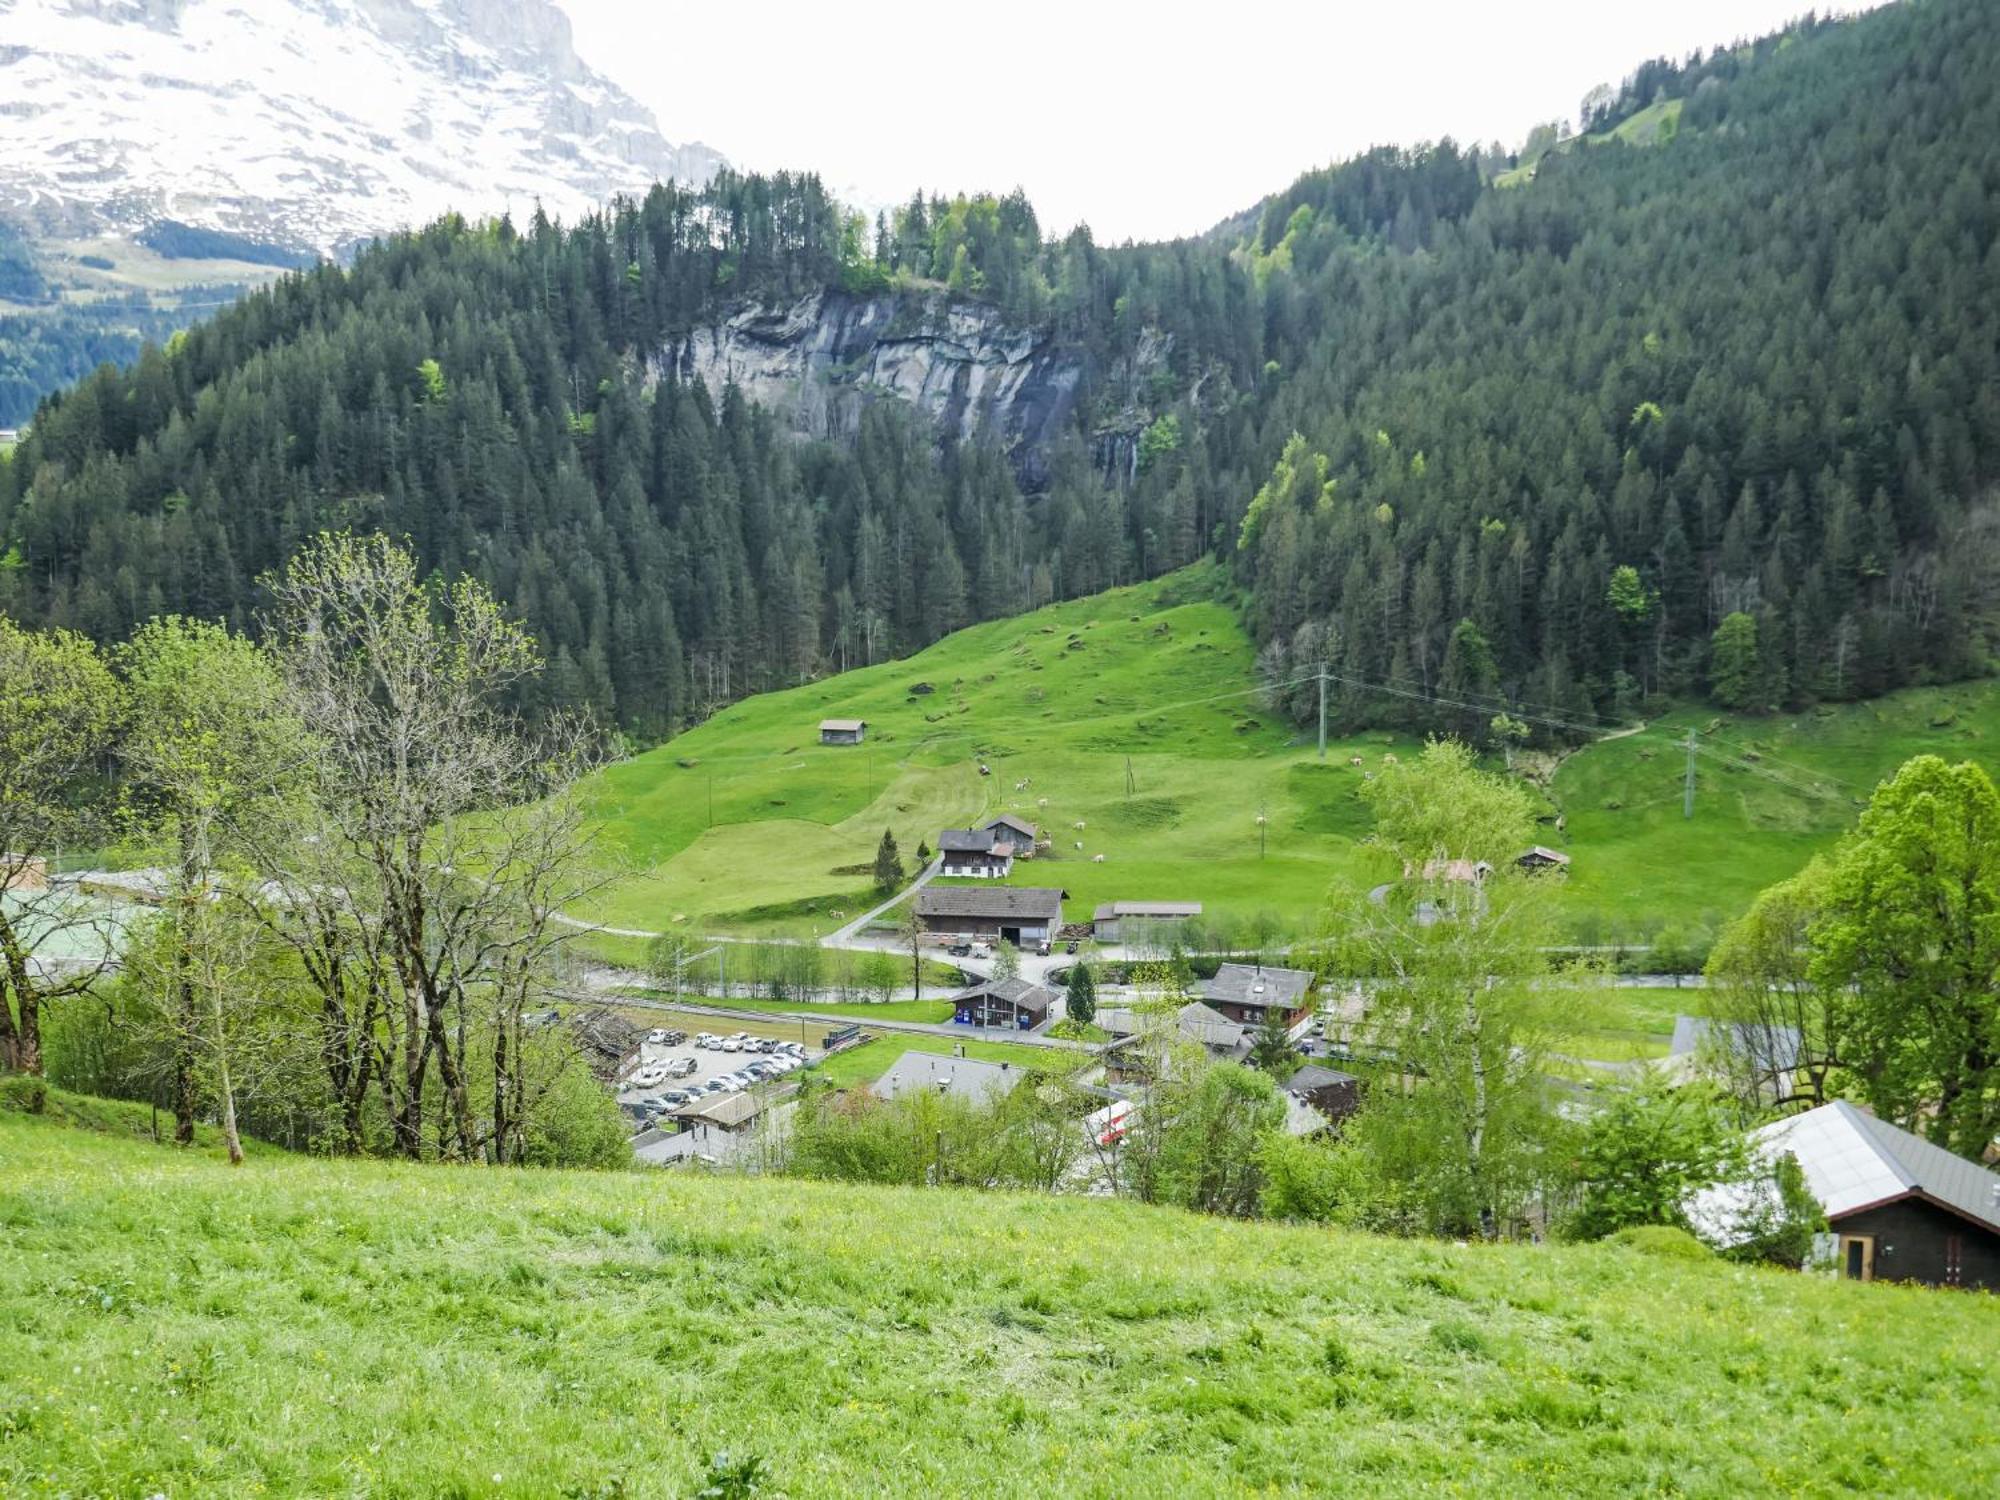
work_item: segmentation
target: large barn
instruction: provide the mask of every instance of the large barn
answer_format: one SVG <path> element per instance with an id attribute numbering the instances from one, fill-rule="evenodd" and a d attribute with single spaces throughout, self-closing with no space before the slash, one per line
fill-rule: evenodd
<path id="1" fill-rule="evenodd" d="M 1050 941 L 1062 927 L 1062 902 L 1067 892 L 1053 888 L 997 887 L 985 889 L 929 885 L 916 894 L 916 914 L 925 931 L 933 934 L 975 939 L 1004 941 L 1020 948 Z"/>

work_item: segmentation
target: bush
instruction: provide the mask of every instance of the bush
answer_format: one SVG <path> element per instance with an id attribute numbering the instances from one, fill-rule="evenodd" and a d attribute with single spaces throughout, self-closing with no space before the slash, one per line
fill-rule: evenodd
<path id="1" fill-rule="evenodd" d="M 1605 1242 L 1654 1257 L 1684 1260 L 1707 1260 L 1713 1258 L 1713 1252 L 1689 1231 L 1675 1226 L 1649 1224 L 1628 1226 L 1610 1235 Z"/>
<path id="2" fill-rule="evenodd" d="M 42 1078 L 29 1075 L 10 1074 L 0 1077 L 0 1110 L 40 1116 L 46 1109 L 48 1092 L 46 1083 Z"/>

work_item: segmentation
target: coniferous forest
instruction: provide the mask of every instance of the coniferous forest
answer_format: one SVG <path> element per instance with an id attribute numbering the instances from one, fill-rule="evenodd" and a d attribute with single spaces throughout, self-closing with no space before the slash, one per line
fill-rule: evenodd
<path id="1" fill-rule="evenodd" d="M 1206 236 L 1165 245 L 1098 247 L 1085 229 L 1049 236 L 1023 197 L 921 197 L 871 223 L 845 212 L 812 176 L 724 176 L 700 192 L 665 186 L 575 225 L 443 222 L 282 281 L 120 370 L 105 369 L 45 405 L 0 477 L 0 609 L 110 639 L 165 611 L 256 624 L 260 578 L 324 528 L 406 535 L 428 568 L 479 577 L 534 627 L 553 665 L 537 691 L 656 739 L 740 695 L 911 650 L 959 626 L 1172 569 L 1211 551 L 1231 564 L 1273 681 L 1328 664 L 1343 720 L 1478 725 L 1512 705 L 1554 734 L 1674 693 L 1756 710 L 1985 671 L 2000 575 L 2000 15 L 1979 0 L 1930 0 L 1682 61 L 1657 60 L 1585 103 L 1586 134 L 1523 154 L 1450 144 L 1378 152 L 1316 173 Z M 661 370 L 658 352 L 748 305 L 781 305 L 821 291 L 982 306 L 1080 372 L 1073 420 L 1030 464 L 995 441 L 941 442 L 925 415 L 883 396 L 841 437 L 799 439 L 781 414 Z"/>

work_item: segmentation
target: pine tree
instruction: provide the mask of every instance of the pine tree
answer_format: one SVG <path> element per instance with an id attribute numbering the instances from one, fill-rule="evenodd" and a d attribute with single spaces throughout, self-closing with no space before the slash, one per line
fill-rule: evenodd
<path id="1" fill-rule="evenodd" d="M 896 889 L 901 883 L 903 878 L 902 862 L 892 830 L 885 829 L 874 858 L 874 881 L 877 889 L 886 892 Z"/>

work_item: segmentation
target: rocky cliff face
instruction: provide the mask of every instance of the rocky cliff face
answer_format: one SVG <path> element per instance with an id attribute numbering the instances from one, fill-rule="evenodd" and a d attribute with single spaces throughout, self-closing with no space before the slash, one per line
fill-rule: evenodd
<path id="1" fill-rule="evenodd" d="M 1049 450 L 1072 426 L 1080 405 L 1100 381 L 1084 352 L 1041 331 L 1010 326 L 995 309 L 937 294 L 893 292 L 862 296 L 825 291 L 780 307 L 743 306 L 657 354 L 652 373 L 702 381 L 715 397 L 732 381 L 751 399 L 786 418 L 801 437 L 843 439 L 853 437 L 867 401 L 898 398 L 930 416 L 943 440 L 996 440 L 1008 453 L 1023 484 L 1033 490 L 1047 483 Z M 1097 432 L 1093 444 L 1101 462 L 1131 447 L 1127 433 Z M 1153 339 L 1140 357 L 1164 361 L 1166 341 Z"/>

